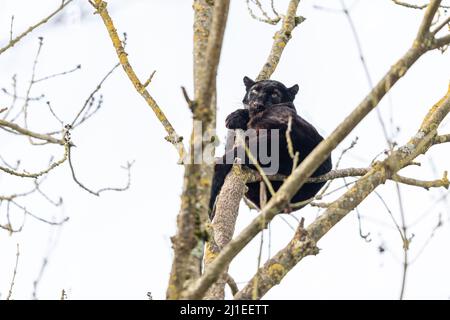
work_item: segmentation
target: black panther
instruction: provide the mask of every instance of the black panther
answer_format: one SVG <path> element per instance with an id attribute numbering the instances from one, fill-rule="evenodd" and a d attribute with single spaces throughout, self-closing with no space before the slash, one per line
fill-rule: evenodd
<path id="1" fill-rule="evenodd" d="M 324 139 L 313 126 L 297 114 L 293 101 L 299 89 L 298 84 L 288 88 L 280 82 L 272 80 L 254 81 L 244 76 L 244 83 L 247 90 L 243 100 L 244 109 L 239 109 L 231 113 L 226 119 L 226 128 L 231 129 L 239 129 L 246 130 L 253 129 L 256 134 L 256 143 L 259 149 L 261 136 L 260 132 L 267 132 L 272 129 L 279 129 L 278 140 L 279 147 L 276 155 L 269 154 L 269 158 L 277 157 L 278 163 L 278 169 L 276 173 L 288 176 L 292 171 L 293 161 L 288 150 L 288 142 L 286 135 L 289 121 L 291 121 L 290 138 L 294 151 L 299 153 L 299 163 L 303 161 L 307 155 Z M 228 146 L 221 162 L 215 165 L 210 202 L 210 217 L 213 218 L 214 214 L 213 210 L 216 198 L 224 182 L 226 176 L 232 168 L 232 161 L 238 154 L 243 155 L 242 150 L 237 150 L 236 146 L 230 148 L 233 144 L 226 143 Z M 306 200 L 315 196 L 325 183 L 305 183 L 290 201 L 294 203 Z M 246 184 L 248 188 L 246 197 L 260 208 L 260 182 Z M 318 176 L 329 172 L 332 167 L 331 156 L 316 169 L 312 176 Z M 271 151 L 271 135 L 267 133 L 264 141 L 268 143 L 267 149 Z M 263 170 L 268 164 L 262 164 L 259 153 L 255 154 L 252 152 Z M 275 191 L 282 185 L 282 181 L 272 181 L 272 185 Z M 249 159 L 245 159 L 243 164 L 255 170 L 255 167 Z M 247 138 L 246 145 L 250 144 L 252 138 Z M 268 201 L 271 193 L 266 192 Z M 285 209 L 290 212 L 290 207 Z"/>

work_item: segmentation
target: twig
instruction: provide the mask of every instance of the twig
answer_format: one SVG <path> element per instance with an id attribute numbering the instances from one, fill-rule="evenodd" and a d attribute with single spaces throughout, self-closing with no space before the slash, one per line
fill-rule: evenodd
<path id="1" fill-rule="evenodd" d="M 186 88 L 182 86 L 181 88 L 182 92 L 183 95 L 190 109 L 193 113 L 195 113 L 196 105 L 197 105 L 196 101 L 191 100 L 187 92 Z"/>
<path id="2" fill-rule="evenodd" d="M 252 18 L 258 21 L 266 23 L 273 25 L 275 25 L 281 20 L 281 16 L 277 14 L 274 8 L 273 0 L 271 2 L 271 6 L 273 11 L 276 16 L 275 18 L 270 18 L 266 11 L 262 8 L 262 3 L 258 0 L 252 0 L 253 3 L 257 6 L 264 18 L 258 17 L 253 11 L 250 5 L 250 0 L 246 0 L 247 4 L 247 8 L 249 13 Z"/>
<path id="3" fill-rule="evenodd" d="M 420 256 L 421 256 L 425 249 L 429 244 L 434 237 L 437 230 L 443 226 L 444 225 L 441 214 L 439 214 L 438 221 L 434 228 L 432 229 L 431 233 L 423 245 L 419 250 L 419 251 L 416 256 L 412 259 L 410 260 L 409 265 L 411 265 L 417 261 Z"/>
<path id="4" fill-rule="evenodd" d="M 259 164 L 257 160 L 251 152 L 247 145 L 243 141 L 242 143 L 242 147 L 244 147 L 246 154 L 249 158 L 250 162 L 255 166 L 262 180 L 266 185 L 271 195 L 271 196 L 275 195 L 275 191 L 270 181 L 270 180 L 262 168 Z"/>
<path id="5" fill-rule="evenodd" d="M 46 134 L 42 134 L 31 131 L 18 125 L 14 123 L 10 122 L 0 119 L 0 128 L 8 128 L 13 130 L 25 136 L 27 136 L 44 141 L 55 144 L 63 145 L 66 143 L 63 139 L 59 139 L 55 138 L 50 135 Z"/>
<path id="6" fill-rule="evenodd" d="M 401 220 L 401 229 L 403 236 L 403 247 L 402 245 L 403 251 L 403 270 L 402 277 L 400 295 L 398 299 L 403 300 L 405 291 L 407 271 L 409 266 L 408 261 L 408 257 L 409 243 L 407 226 L 406 221 L 406 217 L 401 193 L 400 188 L 398 184 L 396 184 L 396 191 L 398 196 L 398 200 Z"/>
<path id="7" fill-rule="evenodd" d="M 7 167 L 0 166 L 0 170 L 12 175 L 25 178 L 37 178 L 46 174 L 57 167 L 63 163 L 68 159 L 69 151 L 70 147 L 68 142 L 64 146 L 64 153 L 63 157 L 59 160 L 55 162 L 54 162 L 48 167 L 47 168 L 35 173 L 30 173 L 23 171 L 24 172 L 19 172 L 11 169 Z"/>
<path id="8" fill-rule="evenodd" d="M 68 4 L 72 2 L 74 0 L 63 0 L 60 5 L 56 10 L 46 17 L 34 25 L 29 27 L 29 28 L 15 38 L 10 40 L 8 44 L 4 47 L 0 49 L 0 55 L 7 50 L 12 47 L 16 44 L 24 37 L 35 29 L 42 25 L 46 23 L 58 13 L 65 8 Z M 12 28 L 11 26 L 10 38 L 12 37 Z M 12 23 L 11 21 L 11 25 L 12 27 Z"/>
<path id="9" fill-rule="evenodd" d="M 387 211 L 395 226 L 395 227 L 399 234 L 403 244 L 405 241 L 405 239 L 402 231 L 391 210 L 382 196 L 375 190 L 374 193 L 382 203 L 385 208 Z"/>
<path id="10" fill-rule="evenodd" d="M 14 284 L 15 284 L 15 279 L 16 277 L 18 264 L 19 260 L 20 252 L 19 248 L 19 244 L 17 244 L 17 247 L 15 264 L 13 272 L 12 281 L 11 279 L 9 291 L 6 300 L 10 300 L 12 296 Z"/>
<path id="11" fill-rule="evenodd" d="M 428 5 L 429 4 L 417 5 L 411 4 L 403 1 L 397 0 L 390 0 L 392 1 L 396 4 L 407 8 L 417 9 L 421 10 L 427 7 Z M 450 8 L 447 6 L 442 5 L 439 7 L 446 8 Z"/>
<path id="12" fill-rule="evenodd" d="M 226 281 L 232 293 L 232 295 L 235 295 L 239 290 L 238 286 L 234 279 L 231 277 L 229 273 L 228 272 Z"/>
<path id="13" fill-rule="evenodd" d="M 356 136 L 355 138 L 347 148 L 343 149 L 334 167 L 336 171 L 339 168 L 341 161 L 347 152 L 355 147 L 359 138 Z M 330 187 L 332 182 L 334 181 L 330 180 L 329 180 L 322 189 L 315 197 L 315 199 L 321 199 L 326 192 Z M 302 206 L 302 204 L 298 204 L 301 206 Z M 346 184 L 345 180 L 344 183 Z"/>
<path id="14" fill-rule="evenodd" d="M 74 72 L 81 69 L 81 65 L 77 65 L 75 68 L 62 72 L 53 74 L 48 76 L 43 77 L 36 80 L 34 80 L 34 83 L 42 82 L 43 81 L 54 78 L 61 76 L 63 76 Z"/>
<path id="15" fill-rule="evenodd" d="M 324 182 L 340 178 L 353 177 L 358 177 L 363 176 L 369 172 L 370 172 L 371 168 L 356 168 L 336 169 L 331 171 L 326 174 L 319 176 L 315 177 L 311 177 L 307 179 L 307 183 L 317 183 Z M 394 181 L 413 186 L 421 187 L 426 189 L 433 188 L 437 188 L 442 187 L 447 188 L 450 186 L 446 171 L 441 179 L 425 181 L 407 177 L 402 176 L 398 174 L 392 175 L 389 179 Z M 263 180 L 258 172 L 252 171 L 248 178 L 248 182 L 255 182 Z M 288 177 L 281 175 L 270 175 L 266 177 L 271 181 L 285 181 Z"/>
<path id="16" fill-rule="evenodd" d="M 59 123 L 62 126 L 60 127 L 64 127 L 64 122 L 58 117 L 56 113 L 53 109 L 51 105 L 50 101 L 47 101 L 46 103 L 48 107 L 50 112 L 53 116 Z"/>
<path id="17" fill-rule="evenodd" d="M 289 116 L 288 124 L 287 128 L 286 133 L 287 146 L 288 152 L 292 160 L 292 168 L 291 173 L 297 167 L 299 160 L 299 152 L 294 152 L 294 149 L 291 135 L 292 127 L 292 117 Z"/>
<path id="18" fill-rule="evenodd" d="M 75 173 L 75 171 L 72 160 L 71 152 L 71 148 L 69 146 L 68 153 L 68 161 L 72 176 L 73 180 L 83 189 L 91 194 L 96 196 L 100 196 L 100 194 L 106 191 L 116 191 L 120 192 L 129 189 L 129 188 L 131 184 L 131 168 L 134 163 L 135 162 L 128 162 L 126 166 L 127 167 L 121 167 L 127 171 L 127 182 L 125 186 L 123 187 L 108 187 L 102 188 L 96 191 L 93 190 L 87 187 L 82 183 L 80 182 Z"/>
<path id="19" fill-rule="evenodd" d="M 93 113 L 92 113 L 88 116 L 84 115 L 81 120 L 77 122 L 77 121 L 83 112 L 84 111 L 88 112 L 89 111 L 85 109 L 89 106 L 91 100 L 92 102 L 95 95 L 101 88 L 105 81 L 107 80 L 117 67 L 119 67 L 120 63 L 118 63 L 114 65 L 112 69 L 108 71 L 106 75 L 103 77 L 94 90 L 90 93 L 88 97 L 85 101 L 82 107 L 75 117 L 71 124 L 72 128 L 74 128 L 78 126 L 90 117 Z"/>
<path id="20" fill-rule="evenodd" d="M 14 19 L 14 15 L 11 16 L 10 29 L 10 33 L 9 42 L 12 42 L 13 38 L 13 27 Z"/>
<path id="21" fill-rule="evenodd" d="M 35 183 L 36 191 L 46 200 L 51 204 L 56 207 L 58 207 L 62 205 L 63 203 L 63 198 L 61 197 L 56 201 L 52 199 L 45 193 L 41 190 L 40 182 L 39 184 L 36 180 Z"/>
<path id="22" fill-rule="evenodd" d="M 149 77 L 145 82 L 142 86 L 146 88 L 151 82 L 156 72 L 156 70 L 154 70 Z"/>
<path id="23" fill-rule="evenodd" d="M 373 83 L 365 57 L 363 51 L 361 43 L 356 27 L 350 14 L 349 10 L 346 5 L 344 0 L 340 0 L 341 4 L 342 10 L 349 24 L 357 49 L 360 60 L 363 67 L 370 91 L 373 89 Z M 391 148 L 392 144 L 389 137 L 380 109 L 376 108 L 376 112 L 379 124 L 380 124 L 384 137 L 387 142 L 389 147 Z"/>
<path id="24" fill-rule="evenodd" d="M 23 206 L 14 201 L 12 201 L 8 202 L 12 204 L 23 211 L 25 215 L 31 216 L 34 219 L 52 226 L 60 226 L 62 225 L 69 220 L 69 217 L 65 217 L 65 218 L 59 221 L 51 221 L 38 216 L 27 209 Z"/>
<path id="25" fill-rule="evenodd" d="M 43 46 L 43 37 L 38 37 L 39 42 L 38 43 L 38 48 L 33 61 L 32 69 L 31 74 L 31 78 L 25 94 L 24 103 L 22 107 L 15 117 L 12 118 L 11 122 L 14 122 L 22 113 L 24 116 L 24 126 L 27 130 L 28 128 L 28 109 L 30 98 L 31 90 L 34 84 L 34 82 L 36 74 L 36 69 L 38 62 L 39 57 Z M 32 145 L 33 143 L 31 137 L 28 137 L 29 140 Z"/>

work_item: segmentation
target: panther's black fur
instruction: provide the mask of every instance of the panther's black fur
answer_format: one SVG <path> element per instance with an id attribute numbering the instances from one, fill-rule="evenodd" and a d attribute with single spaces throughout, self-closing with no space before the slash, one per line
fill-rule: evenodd
<path id="1" fill-rule="evenodd" d="M 291 119 L 291 138 L 295 152 L 299 152 L 299 162 L 303 161 L 306 157 L 323 139 L 322 137 L 312 125 L 298 115 L 293 101 L 298 91 L 298 85 L 288 88 L 278 81 L 266 80 L 255 82 L 247 77 L 243 77 L 246 91 L 243 101 L 245 108 L 234 111 L 226 118 L 226 128 L 231 129 L 254 129 L 257 133 L 257 139 L 262 137 L 258 130 L 265 129 L 279 129 L 279 154 L 269 156 L 278 158 L 279 167 L 277 173 L 288 176 L 291 172 L 293 161 L 288 151 L 286 133 L 290 117 Z M 212 187 L 210 205 L 211 219 L 214 215 L 213 209 L 216 198 L 232 165 L 231 161 L 226 162 L 225 159 L 233 159 L 239 151 L 234 147 L 227 150 L 221 163 L 216 164 Z M 299 202 L 311 198 L 320 190 L 324 183 L 307 183 L 291 198 L 291 203 Z M 248 191 L 245 196 L 259 207 L 260 203 L 260 188 L 259 183 L 247 183 Z M 323 175 L 332 169 L 331 156 L 319 166 L 312 176 Z M 282 182 L 272 181 L 275 192 L 281 186 Z M 245 160 L 244 164 L 254 169 L 249 160 Z M 270 132 L 265 136 L 270 146 Z M 270 193 L 267 191 L 267 198 L 270 199 Z M 257 153 L 258 162 L 260 162 L 259 154 Z"/>

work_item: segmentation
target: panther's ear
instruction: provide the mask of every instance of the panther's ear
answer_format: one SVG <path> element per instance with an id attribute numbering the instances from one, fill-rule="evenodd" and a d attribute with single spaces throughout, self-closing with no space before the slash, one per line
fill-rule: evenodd
<path id="1" fill-rule="evenodd" d="M 297 84 L 289 88 L 288 89 L 289 94 L 292 100 L 294 100 L 295 97 L 299 90 L 299 86 Z"/>
<path id="2" fill-rule="evenodd" d="M 254 81 L 248 77 L 246 75 L 243 79 L 243 81 L 245 85 L 247 92 L 250 87 L 252 87 L 255 83 L 255 81 Z"/>

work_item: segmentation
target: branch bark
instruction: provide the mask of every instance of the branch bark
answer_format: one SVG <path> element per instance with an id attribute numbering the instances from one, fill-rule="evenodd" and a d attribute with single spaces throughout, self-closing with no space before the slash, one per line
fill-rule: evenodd
<path id="1" fill-rule="evenodd" d="M 5 120 L 0 119 L 0 127 L 3 127 L 11 129 L 23 135 L 51 143 L 55 144 L 64 145 L 67 143 L 64 139 L 58 139 L 53 137 L 53 136 L 46 134 L 42 134 L 31 131 L 16 124 Z"/>
<path id="2" fill-rule="evenodd" d="M 246 191 L 246 185 L 247 177 L 250 172 L 242 168 L 240 164 L 235 164 L 232 170 L 232 174 L 227 175 L 223 186 L 221 189 L 216 205 L 216 213 L 211 225 L 213 231 L 212 233 L 213 241 L 208 241 L 205 250 L 205 267 L 206 269 L 222 249 L 232 238 L 235 228 L 236 221 L 238 216 L 240 202 Z M 224 290 L 228 277 L 227 273 L 228 267 L 225 267 L 219 278 L 209 289 L 205 295 L 205 299 L 224 299 Z"/>
<path id="3" fill-rule="evenodd" d="M 128 56 L 124 49 L 122 42 L 119 37 L 116 29 L 107 9 L 107 2 L 100 0 L 89 1 L 97 11 L 96 11 L 100 16 L 108 32 L 121 65 L 137 92 L 143 97 L 165 129 L 168 134 L 168 136 L 164 138 L 175 146 L 181 159 L 184 159 L 186 153 L 182 142 L 182 138 L 177 133 L 157 103 L 149 93 L 144 85 L 142 84 L 129 61 Z"/>
<path id="4" fill-rule="evenodd" d="M 280 60 L 285 47 L 291 38 L 294 28 L 299 24 L 304 21 L 304 17 L 296 17 L 297 10 L 300 0 L 291 0 L 288 7 L 287 11 L 283 18 L 282 22 L 282 26 L 280 30 L 275 33 L 274 37 L 274 41 L 269 55 L 267 60 L 257 78 L 257 81 L 269 79 L 275 70 Z"/>
<path id="5" fill-rule="evenodd" d="M 202 160 L 199 164 L 195 157 L 204 153 L 210 141 L 203 141 L 203 135 L 209 132 L 213 123 L 214 107 L 215 82 L 226 24 L 230 0 L 215 0 L 213 9 L 210 32 L 209 32 L 205 56 L 200 58 L 201 64 L 196 66 L 196 96 L 193 111 L 193 119 L 202 122 L 201 135 L 194 128 L 191 135 L 190 144 L 189 163 L 185 164 L 185 170 L 181 209 L 177 219 L 177 234 L 172 239 L 174 250 L 174 256 L 167 294 L 167 299 L 175 299 L 184 298 L 184 290 L 196 279 L 200 276 L 202 260 L 202 249 L 206 235 L 205 227 L 208 220 L 209 200 L 213 170 L 213 164 Z"/>

